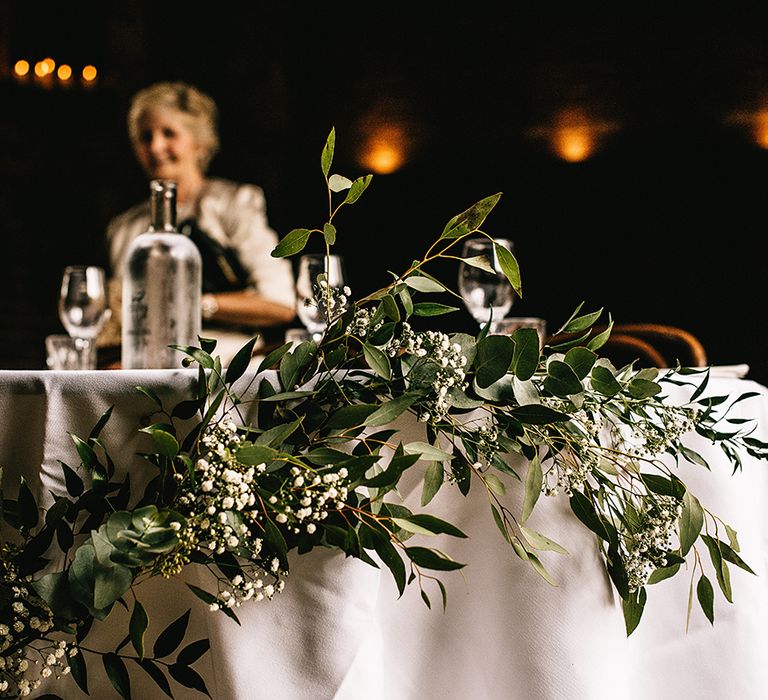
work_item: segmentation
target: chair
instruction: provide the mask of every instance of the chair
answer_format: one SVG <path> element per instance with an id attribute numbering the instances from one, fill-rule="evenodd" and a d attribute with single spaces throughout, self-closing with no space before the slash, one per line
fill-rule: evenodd
<path id="1" fill-rule="evenodd" d="M 614 325 L 609 340 L 598 350 L 598 354 L 611 360 L 615 365 L 620 366 L 635 361 L 642 367 L 656 367 L 663 368 L 678 365 L 700 367 L 707 366 L 707 354 L 702 344 L 692 333 L 675 326 L 652 323 L 625 323 Z M 547 345 L 554 345 L 575 336 L 575 334 L 561 335 L 548 338 Z M 605 326 L 594 327 L 593 335 L 605 330 Z"/>

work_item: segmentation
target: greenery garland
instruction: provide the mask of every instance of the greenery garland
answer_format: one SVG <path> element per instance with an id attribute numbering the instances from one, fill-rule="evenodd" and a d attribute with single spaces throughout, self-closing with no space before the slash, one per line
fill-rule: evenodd
<path id="1" fill-rule="evenodd" d="M 3 541 L 0 550 L 0 696 L 29 696 L 45 678 L 70 674 L 87 693 L 89 664 L 99 657 L 118 695 L 131 698 L 128 662 L 150 675 L 165 694 L 172 697 L 168 676 L 187 687 L 209 692 L 193 665 L 210 647 L 206 639 L 183 644 L 190 610 L 166 628 L 150 650 L 144 644 L 149 618 L 139 598 L 141 582 L 154 576 L 176 577 L 190 564 L 206 566 L 211 576 L 207 589 L 186 585 L 212 609 L 236 620 L 239 606 L 275 597 L 284 587 L 289 551 L 328 547 L 376 566 L 374 556 L 390 570 L 400 592 L 414 582 L 428 607 L 436 589 L 445 605 L 445 587 L 435 574 L 463 567 L 445 552 L 412 543 L 410 537 L 427 533 L 464 537 L 459 527 L 426 513 L 415 514 L 392 498 L 404 472 L 423 467 L 422 508 L 447 484 L 466 495 L 474 482 L 486 492 L 492 517 L 512 551 L 550 582 L 541 552 L 563 552 L 557 543 L 526 525 L 540 495 L 567 497 L 577 518 L 594 533 L 612 583 L 622 600 L 628 635 L 639 624 L 649 585 L 676 574 L 687 558 L 701 608 L 712 622 L 714 590 L 698 546 L 704 545 L 722 594 L 731 601 L 729 565 L 752 571 L 740 557 L 735 531 L 703 507 L 670 467 L 680 460 L 706 465 L 702 457 L 683 443 L 691 430 L 718 444 L 736 471 L 743 453 L 766 459 L 768 445 L 752 437 L 754 422 L 727 418 L 729 407 L 751 396 L 702 398 L 709 377 L 707 371 L 618 368 L 596 354 L 611 332 L 592 332 L 602 312 L 574 313 L 557 333 L 571 339 L 540 350 L 537 331 L 523 327 L 510 336 L 414 331 L 412 318 L 438 316 L 454 308 L 414 297 L 450 291 L 424 269 L 435 258 L 455 258 L 456 243 L 473 234 L 492 238 L 480 228 L 500 197 L 494 194 L 451 219 L 426 254 L 384 288 L 353 304 L 320 275 L 313 300 L 324 310 L 328 327 L 320 343 L 286 344 L 266 356 L 255 375 L 247 371 L 255 341 L 248 342 L 225 370 L 214 353 L 215 342 L 201 338 L 199 347 L 179 348 L 198 369 L 197 392 L 174 406 L 167 406 L 149 389 L 140 390 L 157 404 L 152 424 L 140 430 L 153 436 L 154 452 L 143 455 L 157 472 L 141 495 L 133 494 L 127 474 L 122 480 L 100 436 L 112 413 L 109 409 L 86 438 L 72 436 L 81 463 L 75 468 L 61 463 L 67 488 L 43 514 L 23 479 L 15 499 L 0 495 Z M 299 253 L 313 234 L 323 236 L 328 254 L 336 239 L 335 215 L 362 195 L 372 176 L 351 180 L 330 172 L 336 140 L 332 129 L 320 162 L 328 190 L 329 218 L 321 229 L 293 229 L 272 252 L 278 258 Z M 115 649 L 91 649 L 87 636 L 94 622 L 106 620 L 116 603 L 132 609 L 125 640 Z M 424 425 L 424 441 L 402 443 L 392 422 L 408 411 Z M 498 262 L 518 294 L 521 277 L 513 254 L 496 244 Z M 666 383 L 693 385 L 690 404 L 678 407 L 663 398 Z M 519 513 L 506 505 L 504 479 L 522 479 L 525 497 Z M 474 258 L 465 262 L 488 269 L 491 261 Z"/>

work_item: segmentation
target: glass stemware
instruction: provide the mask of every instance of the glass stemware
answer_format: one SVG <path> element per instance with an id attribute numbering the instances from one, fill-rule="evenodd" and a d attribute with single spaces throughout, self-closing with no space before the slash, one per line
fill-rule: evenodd
<path id="1" fill-rule="evenodd" d="M 83 344 L 88 344 L 89 352 L 85 353 L 84 369 L 94 369 L 96 365 L 95 358 L 95 340 L 108 318 L 110 312 L 108 306 L 104 268 L 92 266 L 67 266 L 63 274 L 58 309 L 61 322 L 69 335 Z"/>
<path id="2" fill-rule="evenodd" d="M 504 317 L 513 305 L 514 291 L 502 270 L 495 252 L 493 242 L 486 238 L 466 240 L 463 247 L 463 258 L 471 258 L 484 257 L 489 265 L 495 272 L 491 272 L 466 262 L 460 262 L 458 278 L 459 291 L 467 309 L 480 326 L 486 325 L 492 317 L 490 332 L 494 332 L 496 323 Z M 495 239 L 498 244 L 513 252 L 513 242 L 506 239 Z"/>
<path id="3" fill-rule="evenodd" d="M 345 285 L 344 267 L 342 258 L 338 255 L 306 254 L 300 257 L 296 286 L 298 295 L 297 302 L 297 314 L 315 342 L 319 342 L 329 323 L 343 313 L 347 307 L 350 291 Z"/>

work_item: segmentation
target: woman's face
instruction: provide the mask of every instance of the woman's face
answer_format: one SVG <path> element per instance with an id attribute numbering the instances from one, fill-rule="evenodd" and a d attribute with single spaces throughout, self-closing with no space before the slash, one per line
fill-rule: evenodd
<path id="1" fill-rule="evenodd" d="M 167 179 L 176 181 L 181 187 L 202 177 L 200 159 L 204 152 L 203 147 L 199 144 L 189 123 L 189 118 L 182 113 L 172 109 L 157 109 L 145 113 L 139 123 L 138 141 L 133 145 L 140 164 L 151 179 Z"/>

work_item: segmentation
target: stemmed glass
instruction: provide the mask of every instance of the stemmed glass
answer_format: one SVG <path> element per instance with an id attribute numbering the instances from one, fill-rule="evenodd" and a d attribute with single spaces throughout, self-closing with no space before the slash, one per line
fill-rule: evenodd
<path id="1" fill-rule="evenodd" d="M 329 323 L 342 314 L 347 308 L 350 291 L 345 285 L 344 267 L 342 258 L 338 255 L 306 254 L 300 257 L 297 279 L 297 314 L 315 342 L 319 342 Z"/>
<path id="2" fill-rule="evenodd" d="M 95 340 L 108 318 L 109 314 L 104 269 L 93 266 L 69 266 L 64 269 L 58 308 L 60 320 L 83 357 L 83 369 L 96 369 L 95 350 Z"/>
<path id="3" fill-rule="evenodd" d="M 495 252 L 493 242 L 486 238 L 466 240 L 463 247 L 463 258 L 475 258 L 482 255 L 495 272 L 491 272 L 466 262 L 460 262 L 458 278 L 459 291 L 467 309 L 482 328 L 492 317 L 490 332 L 494 332 L 495 324 L 504 317 L 513 305 L 515 291 L 502 270 Z M 495 239 L 498 244 L 513 252 L 513 242 L 506 239 Z"/>

